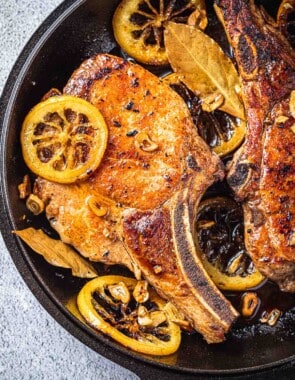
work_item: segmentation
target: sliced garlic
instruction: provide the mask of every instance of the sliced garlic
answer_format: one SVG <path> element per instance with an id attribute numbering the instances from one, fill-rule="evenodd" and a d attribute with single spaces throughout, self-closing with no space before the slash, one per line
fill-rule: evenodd
<path id="1" fill-rule="evenodd" d="M 165 312 L 159 310 L 150 312 L 142 305 L 141 304 L 138 308 L 138 324 L 142 326 L 149 327 L 156 327 L 165 322 L 167 319 Z"/>
<path id="2" fill-rule="evenodd" d="M 202 30 L 205 30 L 208 24 L 208 20 L 207 16 L 206 11 L 205 9 L 196 9 L 195 11 L 191 13 L 192 14 L 188 17 L 187 24 L 190 26 L 197 27 Z"/>
<path id="3" fill-rule="evenodd" d="M 34 194 L 30 194 L 26 202 L 26 206 L 34 215 L 38 215 L 44 211 L 45 207 L 44 203 L 38 196 Z"/>
<path id="4" fill-rule="evenodd" d="M 147 315 L 149 315 L 149 313 L 146 307 L 142 305 L 139 305 L 137 313 L 139 317 L 143 317 Z"/>
<path id="5" fill-rule="evenodd" d="M 276 324 L 278 320 L 281 315 L 281 311 L 278 309 L 274 309 L 269 313 L 265 311 L 264 311 L 261 318 L 260 317 L 260 322 L 262 323 L 266 323 L 270 326 L 272 327 Z"/>
<path id="6" fill-rule="evenodd" d="M 152 320 L 151 327 L 156 327 L 165 322 L 166 322 L 167 318 L 164 312 L 159 310 L 158 311 L 154 311 L 150 313 L 150 319 Z"/>
<path id="7" fill-rule="evenodd" d="M 170 302 L 169 302 L 165 305 L 164 310 L 165 314 L 166 312 L 167 319 L 169 319 L 169 321 L 173 322 L 180 326 L 182 329 L 186 330 L 190 330 L 191 325 L 190 325 L 189 321 L 185 320 L 185 319 L 182 313 L 179 312 L 174 305 Z"/>
<path id="8" fill-rule="evenodd" d="M 137 321 L 138 319 L 138 324 L 142 326 L 150 326 L 152 323 L 152 319 L 150 318 L 150 314 L 146 308 L 142 305 L 141 304 L 138 308 L 138 316 Z"/>
<path id="9" fill-rule="evenodd" d="M 206 112 L 211 112 L 217 109 L 223 104 L 225 99 L 223 95 L 221 93 L 217 92 L 216 92 L 212 94 L 211 94 L 206 97 L 202 99 L 202 110 Z"/>
<path id="10" fill-rule="evenodd" d="M 269 326 L 274 326 L 277 322 L 279 318 L 281 315 L 281 311 L 277 309 L 273 309 L 270 313 L 268 319 L 267 323 L 268 323 Z"/>
<path id="11" fill-rule="evenodd" d="M 95 215 L 100 217 L 105 216 L 108 212 L 108 207 L 105 205 L 103 205 L 99 198 L 100 197 L 93 196 L 89 196 L 86 200 L 87 205 L 90 209 Z"/>
<path id="12" fill-rule="evenodd" d="M 24 199 L 30 195 L 31 191 L 31 186 L 30 179 L 28 175 L 25 175 L 22 183 L 18 185 L 19 195 L 20 199 Z"/>
<path id="13" fill-rule="evenodd" d="M 133 294 L 134 299 L 139 303 L 143 303 L 147 301 L 149 298 L 148 285 L 147 281 L 143 280 L 139 281 L 138 281 L 134 289 Z"/>
<path id="14" fill-rule="evenodd" d="M 249 318 L 253 315 L 259 304 L 259 299 L 256 293 L 252 292 L 246 292 L 242 298 L 242 315 L 247 318 Z"/>
<path id="15" fill-rule="evenodd" d="M 230 274 L 235 274 L 241 264 L 244 256 L 242 252 L 240 252 L 230 260 L 227 268 L 227 272 Z"/>
<path id="16" fill-rule="evenodd" d="M 139 132 L 135 137 L 135 141 L 134 141 L 136 148 L 141 150 L 145 152 L 153 152 L 158 149 L 158 144 L 155 143 L 146 132 Z"/>
<path id="17" fill-rule="evenodd" d="M 130 301 L 130 293 L 125 283 L 121 281 L 117 284 L 107 286 L 110 293 L 114 299 L 126 304 Z"/>

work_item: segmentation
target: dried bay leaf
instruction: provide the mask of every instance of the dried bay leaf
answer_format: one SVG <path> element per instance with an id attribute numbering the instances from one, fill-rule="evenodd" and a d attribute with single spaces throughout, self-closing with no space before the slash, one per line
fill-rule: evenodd
<path id="1" fill-rule="evenodd" d="M 28 228 L 23 230 L 12 231 L 18 236 L 33 250 L 37 253 L 43 256 L 48 263 L 63 268 L 71 269 L 73 276 L 84 278 L 93 278 L 99 276 L 91 264 L 84 259 L 68 245 L 59 240 L 52 239 L 41 230 L 37 230 L 31 227 Z"/>
<path id="2" fill-rule="evenodd" d="M 220 93 L 224 98 L 224 102 L 219 109 L 241 119 L 245 119 L 244 108 L 242 103 L 235 89 L 240 87 L 240 82 L 238 74 L 231 60 L 225 54 L 216 42 L 199 29 L 184 24 L 180 24 L 169 22 L 166 27 L 165 36 L 165 44 L 169 61 L 174 71 L 182 76 L 182 81 L 194 92 L 199 95 L 202 99 L 216 93 Z"/>

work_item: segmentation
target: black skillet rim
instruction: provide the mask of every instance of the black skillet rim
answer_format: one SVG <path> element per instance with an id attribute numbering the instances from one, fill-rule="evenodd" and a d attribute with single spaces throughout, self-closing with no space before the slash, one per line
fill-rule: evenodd
<path id="1" fill-rule="evenodd" d="M 63 307 L 56 300 L 40 279 L 36 270 L 31 266 L 20 252 L 24 253 L 22 248 L 10 232 L 13 228 L 7 201 L 9 197 L 5 181 L 6 174 L 5 159 L 6 148 L 4 144 L 8 131 L 3 126 L 7 125 L 10 113 L 13 108 L 14 101 L 18 86 L 18 79 L 30 64 L 30 60 L 54 30 L 61 23 L 76 9 L 88 0 L 66 0 L 57 7 L 46 19 L 36 31 L 25 46 L 13 67 L 4 87 L 0 102 L 1 142 L 0 168 L 1 172 L 1 193 L 0 202 L 1 210 L 0 215 L 2 235 L 9 252 L 18 271 L 27 285 L 38 301 L 55 320 L 72 335 L 92 349 L 103 356 L 143 377 L 145 373 L 149 377 L 153 375 L 160 376 L 163 380 L 165 373 L 170 379 L 172 374 L 182 374 L 182 376 L 197 374 L 218 375 L 250 374 L 256 371 L 262 371 L 282 366 L 295 360 L 295 355 L 284 359 L 258 366 L 224 370 L 185 369 L 158 363 L 126 351 L 115 344 L 100 338 L 96 338 Z"/>

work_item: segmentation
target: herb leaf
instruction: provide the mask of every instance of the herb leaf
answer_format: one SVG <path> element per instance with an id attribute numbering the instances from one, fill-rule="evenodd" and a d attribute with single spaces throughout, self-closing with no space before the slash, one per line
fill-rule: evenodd
<path id="1" fill-rule="evenodd" d="M 18 236 L 37 253 L 43 256 L 47 262 L 55 266 L 72 269 L 72 276 L 84 278 L 92 278 L 97 277 L 97 273 L 90 263 L 89 263 L 68 245 L 59 240 L 52 239 L 41 230 L 37 230 L 31 227 L 23 230 L 13 231 Z"/>
<path id="2" fill-rule="evenodd" d="M 181 76 L 182 80 L 191 90 L 199 95 L 201 99 L 205 98 L 214 93 L 220 93 L 224 98 L 224 102 L 220 107 L 220 109 L 236 117 L 245 119 L 244 108 L 242 103 L 235 89 L 240 88 L 240 82 L 238 74 L 231 60 L 225 54 L 216 42 L 199 29 L 183 24 L 168 22 L 165 34 L 165 44 L 169 61 L 174 71 Z"/>

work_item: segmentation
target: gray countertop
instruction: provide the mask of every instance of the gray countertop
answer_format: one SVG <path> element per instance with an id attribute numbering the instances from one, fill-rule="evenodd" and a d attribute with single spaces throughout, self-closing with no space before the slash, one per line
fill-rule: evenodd
<path id="1" fill-rule="evenodd" d="M 29 290 L 16 269 L 12 261 L 1 236 L 0 237 L 0 380 L 55 379 L 89 380 L 94 379 L 102 380 L 107 379 L 139 379 L 134 374 L 97 354 L 74 338 L 66 331 L 43 309 Z M 27 41 L 36 29 L 55 7 L 60 4 L 62 0 L 0 0 L 0 93 L 17 57 Z"/>

